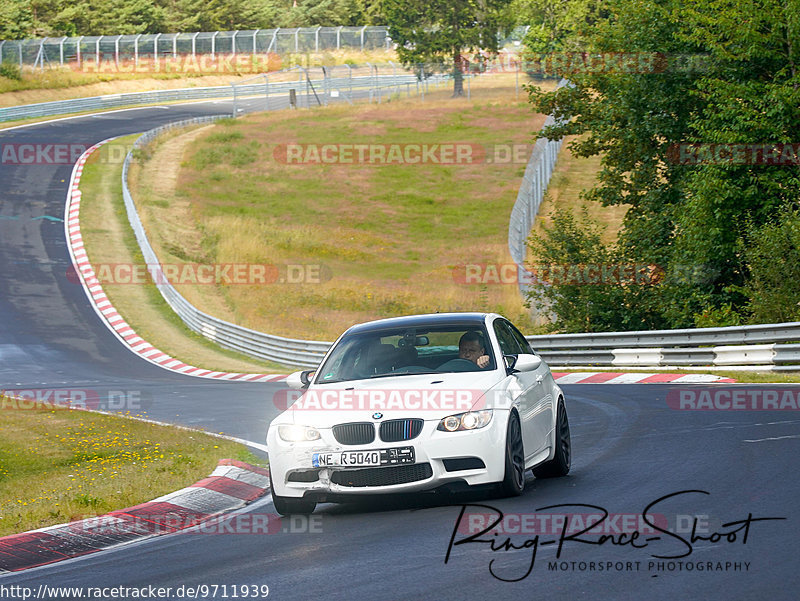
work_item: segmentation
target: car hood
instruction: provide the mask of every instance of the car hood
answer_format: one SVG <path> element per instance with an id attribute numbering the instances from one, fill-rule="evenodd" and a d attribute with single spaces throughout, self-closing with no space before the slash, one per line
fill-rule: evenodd
<path id="1" fill-rule="evenodd" d="M 273 424 L 285 424 L 292 423 L 325 428 L 341 423 L 410 418 L 421 418 L 427 420 L 439 420 L 446 416 L 485 406 L 486 392 L 494 388 L 506 377 L 500 369 L 487 372 L 473 372 L 409 375 L 316 385 L 311 385 L 291 406 L 274 420 Z"/>

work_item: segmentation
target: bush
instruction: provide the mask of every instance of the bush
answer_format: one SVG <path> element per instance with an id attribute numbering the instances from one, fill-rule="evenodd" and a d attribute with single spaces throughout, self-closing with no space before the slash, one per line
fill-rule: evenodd
<path id="1" fill-rule="evenodd" d="M 21 81 L 22 77 L 21 69 L 18 64 L 10 62 L 4 62 L 0 64 L 0 76 L 18 81 Z"/>
<path id="2" fill-rule="evenodd" d="M 751 228 L 746 240 L 742 245 L 742 253 L 750 272 L 742 291 L 748 297 L 747 309 L 752 323 L 772 323 L 792 321 L 800 321 L 800 238 L 800 208 L 782 210 L 775 220 L 759 228 Z"/>

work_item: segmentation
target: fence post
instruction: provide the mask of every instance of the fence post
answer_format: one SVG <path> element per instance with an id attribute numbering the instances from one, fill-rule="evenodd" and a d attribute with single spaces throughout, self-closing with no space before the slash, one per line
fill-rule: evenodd
<path id="1" fill-rule="evenodd" d="M 295 53 L 299 53 L 299 28 L 295 28 Z"/>
<path id="2" fill-rule="evenodd" d="M 177 55 L 177 38 L 179 34 L 175 33 L 174 35 L 173 33 L 173 47 L 172 49 L 173 57 L 174 59 Z"/>
<path id="3" fill-rule="evenodd" d="M 276 46 L 276 41 L 278 33 L 280 29 L 281 28 L 277 28 L 273 33 L 273 36 L 271 41 L 268 47 L 266 52 L 268 53 L 272 50 L 274 43 Z"/>
<path id="4" fill-rule="evenodd" d="M 144 34 L 138 34 L 135 39 L 134 42 L 135 66 L 138 67 L 139 59 L 138 44 L 139 38 Z"/>
<path id="5" fill-rule="evenodd" d="M 122 36 L 118 35 L 115 40 L 115 65 L 119 66 L 119 41 Z"/>
<path id="6" fill-rule="evenodd" d="M 336 34 L 336 49 L 339 50 L 340 48 L 340 36 L 343 26 L 339 26 L 337 29 Z"/>
<path id="7" fill-rule="evenodd" d="M 163 34 L 158 34 L 157 33 L 154 39 L 154 63 L 156 63 L 158 59 L 158 41 L 160 37 Z"/>
<path id="8" fill-rule="evenodd" d="M 231 45 L 231 49 L 232 55 L 236 56 L 236 46 L 235 44 L 236 36 L 239 31 L 240 30 L 235 30 L 233 33 Z"/>
<path id="9" fill-rule="evenodd" d="M 397 81 L 396 70 L 396 66 L 394 62 L 392 61 L 388 61 L 391 66 L 392 66 L 393 72 L 393 81 L 395 89 L 395 93 L 399 94 L 399 85 Z"/>
<path id="10" fill-rule="evenodd" d="M 318 26 L 315 32 L 315 52 L 319 52 L 319 32 L 322 26 Z"/>
<path id="11" fill-rule="evenodd" d="M 100 58 L 100 40 L 105 36 L 101 36 L 99 37 L 98 37 L 95 43 L 95 47 L 96 59 L 95 61 L 99 68 Z"/>
<path id="12" fill-rule="evenodd" d="M 362 52 L 364 49 L 364 33 L 366 29 L 367 26 L 365 26 L 361 29 L 360 36 L 360 48 Z"/>
<path id="13" fill-rule="evenodd" d="M 81 65 L 81 51 L 80 46 L 84 36 L 80 36 L 77 41 L 76 46 L 77 63 L 79 68 Z"/>
<path id="14" fill-rule="evenodd" d="M 0 42 L 0 64 L 2 64 L 3 60 L 3 56 L 2 49 L 6 42 L 7 41 L 3 40 L 1 41 Z"/>
<path id="15" fill-rule="evenodd" d="M 260 30 L 261 29 L 256 29 L 254 32 L 253 36 L 253 40 L 252 53 L 255 55 L 257 52 L 257 35 Z"/>
<path id="16" fill-rule="evenodd" d="M 64 42 L 68 39 L 67 36 L 63 36 L 59 44 L 59 46 L 60 66 L 64 66 Z"/>
<path id="17" fill-rule="evenodd" d="M 219 33 L 219 31 L 215 31 L 213 35 L 211 40 L 212 44 L 211 51 L 212 60 L 215 60 L 215 54 L 216 50 L 215 43 L 216 38 Z"/>

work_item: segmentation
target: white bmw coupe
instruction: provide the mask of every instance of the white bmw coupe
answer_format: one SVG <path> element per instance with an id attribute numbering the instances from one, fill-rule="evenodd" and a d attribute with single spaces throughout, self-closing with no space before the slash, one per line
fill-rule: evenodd
<path id="1" fill-rule="evenodd" d="M 316 371 L 295 372 L 286 380 L 295 395 L 287 401 L 287 408 L 271 422 L 267 435 L 272 495 L 276 510 L 283 515 L 311 513 L 318 502 L 336 502 L 364 494 L 393 494 L 463 486 L 495 485 L 506 497 L 523 493 L 526 470 L 531 469 L 537 478 L 567 475 L 571 459 L 570 434 L 564 396 L 546 365 L 515 326 L 498 314 L 452 313 L 391 318 L 352 326 L 332 345 Z"/>

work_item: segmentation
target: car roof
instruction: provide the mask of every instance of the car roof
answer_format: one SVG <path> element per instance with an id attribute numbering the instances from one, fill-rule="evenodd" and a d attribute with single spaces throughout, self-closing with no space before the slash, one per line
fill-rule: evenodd
<path id="1" fill-rule="evenodd" d="M 465 312 L 461 313 L 441 313 L 405 316 L 378 320 L 355 325 L 347 330 L 346 334 L 355 334 L 389 329 L 413 327 L 429 327 L 445 325 L 462 325 L 466 327 L 482 327 L 487 317 L 493 314 L 473 312 Z"/>

